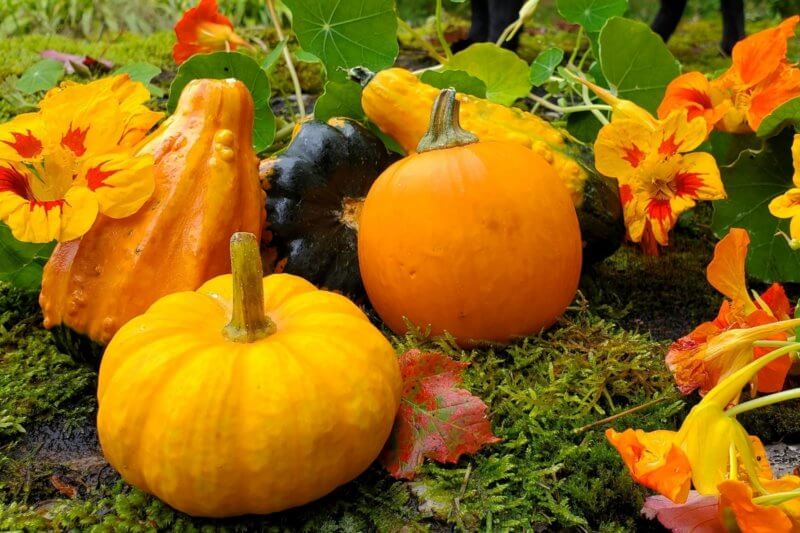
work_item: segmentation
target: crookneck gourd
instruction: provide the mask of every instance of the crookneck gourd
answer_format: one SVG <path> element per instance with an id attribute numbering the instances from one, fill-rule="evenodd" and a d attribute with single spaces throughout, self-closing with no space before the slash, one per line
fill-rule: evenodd
<path id="1" fill-rule="evenodd" d="M 461 124 L 482 141 L 499 141 L 521 145 L 532 150 L 546 160 L 569 190 L 578 213 L 584 240 L 584 261 L 590 263 L 601 260 L 615 251 L 624 240 L 624 227 L 621 207 L 615 185 L 592 170 L 585 163 L 583 149 L 548 122 L 533 114 L 519 109 L 498 104 L 474 96 L 458 93 L 457 97 L 461 108 Z M 427 129 L 430 109 L 440 90 L 422 82 L 410 71 L 400 68 L 390 68 L 374 74 L 363 68 L 357 68 L 350 71 L 352 78 L 364 85 L 361 103 L 368 118 L 386 134 L 394 139 L 409 153 L 413 153 Z"/>
<path id="2" fill-rule="evenodd" d="M 533 334 L 553 324 L 574 298 L 581 270 L 581 237 L 577 217 L 568 191 L 546 160 L 519 144 L 500 141 L 481 141 L 458 125 L 458 100 L 453 89 L 444 90 L 434 103 L 429 129 L 414 153 L 389 167 L 374 183 L 362 208 L 358 246 L 361 273 L 369 299 L 382 319 L 398 334 L 406 332 L 408 322 L 435 335 L 449 332 L 464 347 L 485 341 L 505 343 L 518 336 Z"/>
<path id="3" fill-rule="evenodd" d="M 56 328 L 63 348 L 77 356 L 86 355 L 87 338 L 101 345 L 109 342 L 117 330 L 130 319 L 142 313 L 161 296 L 178 291 L 193 290 L 209 279 L 229 271 L 228 239 L 234 231 L 248 231 L 260 235 L 264 218 L 264 194 L 260 187 L 257 170 L 258 160 L 251 146 L 253 101 L 247 88 L 237 80 L 196 80 L 186 86 L 174 115 L 143 141 L 138 153 L 152 154 L 155 160 L 155 191 L 149 201 L 133 217 L 114 219 L 100 216 L 90 231 L 80 239 L 59 244 L 44 269 L 40 300 L 46 328 Z"/>
<path id="4" fill-rule="evenodd" d="M 375 179 L 395 158 L 376 136 L 355 121 L 336 118 L 324 123 L 317 121 L 304 122 L 297 129 L 288 147 L 278 155 L 262 161 L 260 167 L 261 183 L 267 191 L 267 228 L 273 250 L 276 270 L 301 276 L 318 286 L 356 297 L 363 295 L 356 251 L 358 220 L 364 198 Z"/>
<path id="5" fill-rule="evenodd" d="M 238 233 L 231 241 L 232 274 L 214 278 L 194 292 L 175 293 L 158 300 L 147 312 L 126 324 L 109 343 L 99 373 L 97 422 L 99 439 L 105 456 L 128 483 L 155 495 L 178 510 L 197 516 L 217 517 L 270 513 L 311 502 L 356 477 L 374 461 L 389 436 L 400 400 L 401 380 L 396 356 L 390 344 L 357 306 L 340 294 L 319 290 L 302 278 L 287 274 L 273 274 L 262 279 L 256 236 Z"/>

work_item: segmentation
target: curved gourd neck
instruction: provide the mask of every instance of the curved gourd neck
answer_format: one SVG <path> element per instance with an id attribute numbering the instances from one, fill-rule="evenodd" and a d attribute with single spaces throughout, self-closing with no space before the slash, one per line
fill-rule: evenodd
<path id="1" fill-rule="evenodd" d="M 230 322 L 223 330 L 223 335 L 230 341 L 240 343 L 251 343 L 268 336 L 276 332 L 276 324 L 264 313 L 263 274 L 258 241 L 253 233 L 237 232 L 232 237 L 230 243 L 231 262 L 233 283 L 232 302 L 232 317 Z"/>
<path id="2" fill-rule="evenodd" d="M 416 151 L 420 153 L 434 150 L 450 148 L 476 143 L 479 139 L 472 133 L 463 129 L 460 124 L 459 119 L 460 103 L 456 96 L 456 91 L 452 87 L 441 91 L 433 105 L 429 126 L 427 131 L 420 141 Z"/>

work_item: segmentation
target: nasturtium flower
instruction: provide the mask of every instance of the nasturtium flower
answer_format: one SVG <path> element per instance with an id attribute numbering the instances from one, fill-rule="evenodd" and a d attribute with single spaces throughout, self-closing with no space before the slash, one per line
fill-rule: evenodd
<path id="1" fill-rule="evenodd" d="M 726 297 L 721 306 L 717 317 L 712 321 L 703 323 L 690 333 L 672 344 L 666 357 L 667 365 L 673 373 L 679 389 L 686 395 L 697 389 L 704 395 L 721 380 L 753 360 L 770 352 L 770 348 L 749 348 L 753 339 L 786 340 L 789 328 L 778 324 L 789 317 L 791 305 L 781 284 L 774 284 L 759 296 L 752 298 L 746 285 L 745 265 L 750 238 L 744 229 L 733 228 L 715 247 L 714 256 L 707 269 L 708 282 Z M 759 372 L 756 382 L 758 390 L 762 392 L 775 392 L 782 389 L 791 364 L 790 358 L 786 356 L 771 363 Z M 738 340 L 740 349 L 729 349 L 725 343 L 729 338 Z M 726 332 L 737 332 L 730 336 L 721 336 Z"/>
<path id="2" fill-rule="evenodd" d="M 677 109 L 687 109 L 690 118 L 701 117 L 706 121 L 709 131 L 713 128 L 732 133 L 746 133 L 757 130 L 764 117 L 781 104 L 800 95 L 800 69 L 789 63 L 786 57 L 788 39 L 794 35 L 795 27 L 800 21 L 800 16 L 792 16 L 777 26 L 752 35 L 735 44 L 732 55 L 732 66 L 717 78 L 710 80 L 700 72 L 689 72 L 674 79 L 668 86 L 663 100 L 658 110 L 659 117 L 664 118 Z"/>
<path id="3" fill-rule="evenodd" d="M 195 54 L 219 51 L 234 50 L 239 46 L 248 46 L 247 42 L 234 32 L 233 25 L 229 19 L 219 12 L 216 0 L 200 0 L 199 4 L 195 7 L 188 9 L 174 27 L 178 42 L 173 46 L 173 57 L 175 61 L 179 65 Z"/>
<path id="4" fill-rule="evenodd" d="M 123 218 L 135 213 L 152 194 L 154 188 L 153 159 L 150 155 L 135 155 L 134 147 L 163 115 L 149 110 L 144 104 L 150 95 L 144 86 L 121 75 L 82 85 L 69 82 L 47 93 L 38 112 L 21 115 L 0 126 L 0 220 L 4 221 L 18 240 L 30 242 L 68 241 L 81 236 L 91 227 L 99 213 L 114 218 Z"/>
<path id="5" fill-rule="evenodd" d="M 744 471 L 744 479 L 757 486 L 762 486 L 762 479 L 769 476 L 768 466 L 757 457 L 764 453 L 760 441 L 749 435 L 736 419 L 727 412 L 728 406 L 735 402 L 742 390 L 763 367 L 779 357 L 780 353 L 771 353 L 744 366 L 721 381 L 691 410 L 677 431 L 658 430 L 649 432 L 631 429 L 620 432 L 608 428 L 605 436 L 617 450 L 635 480 L 677 503 L 685 503 L 692 485 L 702 495 L 719 495 L 719 485 L 730 478 L 733 471 L 739 478 L 741 465 Z M 733 331 L 727 333 L 731 336 L 722 343 L 721 350 L 739 350 L 739 342 L 753 343 L 754 339 L 740 340 Z M 784 327 L 798 327 L 800 319 L 786 321 Z"/>
<path id="6" fill-rule="evenodd" d="M 774 216 L 780 218 L 790 218 L 790 245 L 794 248 L 800 248 L 800 133 L 796 133 L 791 148 L 794 168 L 793 179 L 794 186 L 781 195 L 775 198 L 770 202 L 769 207 L 770 213 Z"/>
<path id="7" fill-rule="evenodd" d="M 762 480 L 761 483 L 768 493 L 760 497 L 755 496 L 753 489 L 749 484 L 741 480 L 727 480 L 721 483 L 718 488 L 720 495 L 719 510 L 721 523 L 730 531 L 777 533 L 787 533 L 800 530 L 800 476 L 787 475 L 775 480 Z"/>
<path id="8" fill-rule="evenodd" d="M 601 88 L 588 84 L 600 97 L 612 106 L 612 121 L 601 129 L 595 143 L 595 165 L 600 173 L 618 180 L 624 217 L 629 239 L 634 242 L 668 245 L 669 231 L 675 224 L 679 215 L 693 207 L 697 200 L 712 200 L 724 198 L 725 194 L 719 170 L 712 155 L 701 152 L 693 152 L 707 137 L 706 123 L 702 118 L 689 119 L 687 109 L 678 109 L 661 120 L 653 117 L 645 110 L 628 101 L 620 100 Z M 646 246 L 646 251 L 655 252 L 652 246 Z"/>

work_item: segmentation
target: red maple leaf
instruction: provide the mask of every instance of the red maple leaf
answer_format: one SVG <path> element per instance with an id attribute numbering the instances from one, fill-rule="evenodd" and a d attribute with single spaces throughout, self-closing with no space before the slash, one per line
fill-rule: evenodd
<path id="1" fill-rule="evenodd" d="M 402 400 L 391 435 L 380 457 L 382 463 L 393 477 L 400 479 L 413 479 L 425 457 L 441 463 L 456 463 L 462 454 L 473 454 L 485 445 L 500 441 L 492 433 L 490 423 L 486 416 L 487 406 L 483 401 L 466 390 L 457 386 L 461 384 L 463 370 L 469 363 L 455 361 L 442 353 L 411 350 L 401 356 L 399 360 L 403 382 Z"/>

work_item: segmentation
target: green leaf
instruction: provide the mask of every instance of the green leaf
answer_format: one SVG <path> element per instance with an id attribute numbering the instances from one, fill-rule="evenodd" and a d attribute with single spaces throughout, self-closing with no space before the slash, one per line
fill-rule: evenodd
<path id="1" fill-rule="evenodd" d="M 627 0 L 558 0 L 557 5 L 557 9 L 563 18 L 572 23 L 579 24 L 588 32 L 595 32 L 600 31 L 608 19 L 623 15 L 627 9 Z"/>
<path id="2" fill-rule="evenodd" d="M 786 126 L 791 125 L 800 131 L 800 97 L 797 97 L 784 103 L 776 108 L 768 115 L 764 118 L 759 126 L 757 133 L 758 137 L 769 137 L 777 134 Z"/>
<path id="3" fill-rule="evenodd" d="M 320 58 L 326 68 L 329 80 L 342 81 L 347 77 L 346 69 L 362 66 L 374 71 L 381 70 L 392 65 L 399 52 L 397 37 L 397 19 L 394 0 L 347 1 L 339 0 L 284 0 L 284 4 L 292 11 L 292 26 L 302 48 Z"/>
<path id="4" fill-rule="evenodd" d="M 275 134 L 275 119 L 269 104 L 271 93 L 270 84 L 265 72 L 253 58 L 242 54 L 233 52 L 217 52 L 211 54 L 195 55 L 181 65 L 171 86 L 168 104 L 168 111 L 174 112 L 183 89 L 190 81 L 201 78 L 216 79 L 236 78 L 245 84 L 253 97 L 255 109 L 253 139 L 254 149 L 258 152 L 265 150 L 272 144 Z"/>
<path id="5" fill-rule="evenodd" d="M 311 64 L 321 63 L 320 58 L 315 55 L 311 53 L 301 49 L 297 49 L 294 53 L 295 59 L 300 62 L 307 63 L 313 63 Z"/>
<path id="6" fill-rule="evenodd" d="M 274 47 L 267 55 L 260 66 L 268 73 L 271 73 L 278 61 L 287 43 L 287 39 L 283 39 L 283 40 L 277 43 Z"/>
<path id="7" fill-rule="evenodd" d="M 7 225 L 0 223 L 0 281 L 6 281 L 24 289 L 38 289 L 41 285 L 42 270 L 56 243 L 37 244 L 20 242 L 13 237 Z"/>
<path id="8" fill-rule="evenodd" d="M 485 98 L 487 90 L 486 84 L 480 79 L 460 70 L 454 70 L 436 71 L 428 70 L 423 73 L 420 80 L 425 83 L 441 89 L 452 87 L 461 93 L 469 94 L 481 98 Z"/>
<path id="9" fill-rule="evenodd" d="M 600 33 L 599 42 L 599 58 L 604 76 L 620 98 L 631 100 L 654 114 L 663 97 L 667 84 L 680 74 L 680 65 L 667 48 L 662 39 L 643 23 L 614 16 L 607 22 Z"/>
<path id="10" fill-rule="evenodd" d="M 699 151 L 707 151 L 713 155 L 719 166 L 729 165 L 735 162 L 744 150 L 759 150 L 764 143 L 752 134 L 733 134 L 717 131 L 712 131 L 707 141 L 696 150 Z"/>
<path id="11" fill-rule="evenodd" d="M 65 74 L 64 63 L 51 59 L 44 59 L 29 67 L 16 82 L 16 89 L 26 94 L 32 94 L 36 92 L 48 90 L 56 86 Z"/>
<path id="12" fill-rule="evenodd" d="M 563 60 L 564 54 L 563 50 L 555 47 L 551 47 L 541 52 L 532 63 L 530 68 L 529 79 L 534 86 L 539 86 L 547 82 L 550 77 Z"/>
<path id="13" fill-rule="evenodd" d="M 595 115 L 589 111 L 580 111 L 582 112 L 570 113 L 567 117 L 567 131 L 578 140 L 587 144 L 592 144 L 596 139 L 602 125 Z"/>
<path id="14" fill-rule="evenodd" d="M 347 117 L 363 121 L 365 118 L 365 114 L 361 105 L 361 86 L 357 83 L 350 81 L 339 82 L 333 81 L 328 81 L 325 86 L 325 91 L 317 100 L 314 109 L 314 115 L 317 120 L 324 121 L 334 117 Z"/>
<path id="15" fill-rule="evenodd" d="M 511 105 L 517 99 L 527 95 L 531 86 L 529 79 L 529 66 L 513 52 L 502 48 L 492 43 L 478 43 L 470 46 L 466 49 L 454 55 L 446 65 L 446 70 L 462 70 L 486 83 L 486 97 L 490 100 L 505 105 Z"/>
<path id="16" fill-rule="evenodd" d="M 165 91 L 159 87 L 152 84 L 152 80 L 162 72 L 158 66 L 144 62 L 134 63 L 116 69 L 112 74 L 128 74 L 131 79 L 145 85 L 153 97 L 160 97 L 164 95 Z"/>
<path id="17" fill-rule="evenodd" d="M 767 141 L 761 150 L 744 150 L 733 165 L 721 168 L 722 176 L 729 199 L 714 202 L 714 213 L 712 221 L 712 228 L 718 237 L 725 236 L 731 227 L 739 227 L 748 230 L 751 241 L 747 264 L 747 274 L 766 282 L 778 281 L 789 282 L 800 282 L 800 252 L 791 250 L 786 241 L 778 232 L 789 233 L 789 219 L 780 219 L 773 216 L 767 208 L 771 200 L 793 186 L 792 181 L 793 170 L 790 149 L 792 137 L 788 131 Z"/>

